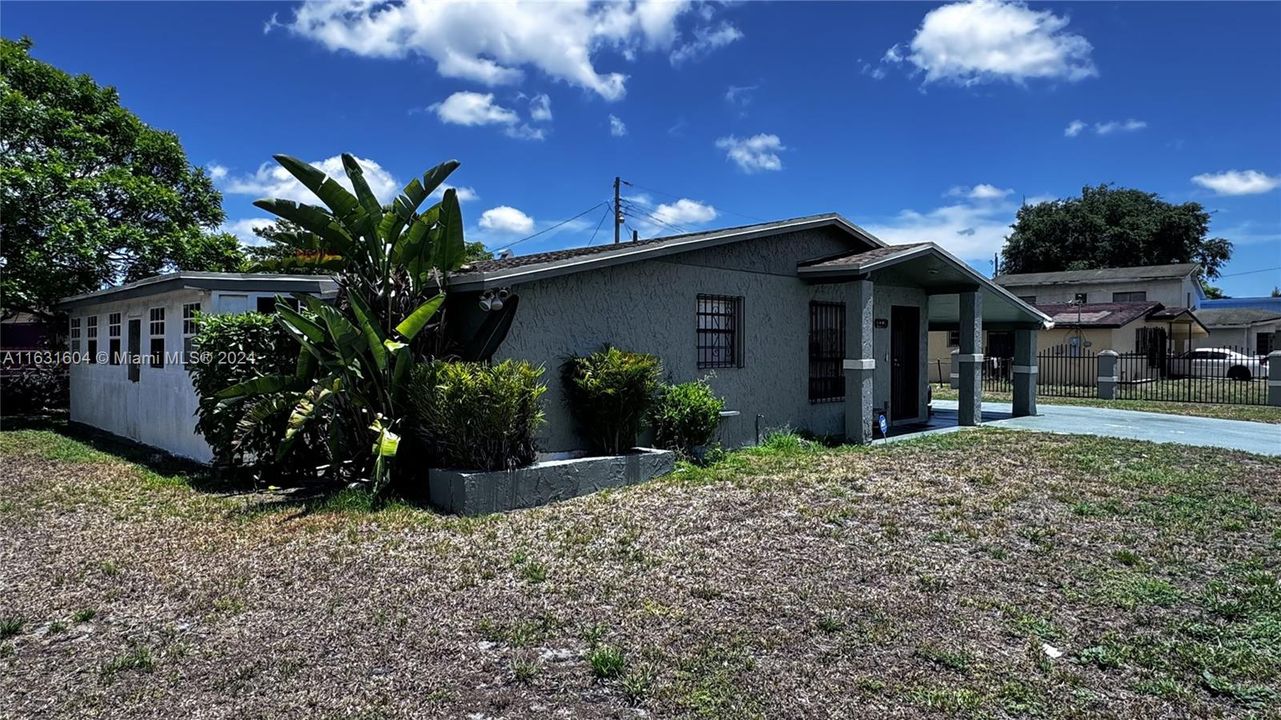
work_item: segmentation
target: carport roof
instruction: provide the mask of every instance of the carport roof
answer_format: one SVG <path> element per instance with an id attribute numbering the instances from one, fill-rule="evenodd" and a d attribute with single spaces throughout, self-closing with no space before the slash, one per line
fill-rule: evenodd
<path id="1" fill-rule="evenodd" d="M 929 310 L 929 325 L 931 330 L 950 330 L 959 327 L 959 292 L 978 291 L 982 298 L 982 318 L 985 326 L 994 329 L 1047 329 L 1053 327 L 1053 321 L 1034 307 L 1024 302 L 937 245 L 928 242 L 891 246 L 804 261 L 798 264 L 797 275 L 814 282 L 837 282 L 866 278 L 892 285 L 904 285 L 920 287 L 930 295 Z"/>

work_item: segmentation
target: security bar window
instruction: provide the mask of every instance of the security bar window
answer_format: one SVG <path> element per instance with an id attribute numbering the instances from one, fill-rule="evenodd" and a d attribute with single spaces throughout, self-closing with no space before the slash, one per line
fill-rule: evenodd
<path id="1" fill-rule="evenodd" d="M 97 363 L 98 339 L 98 316 L 94 315 L 86 318 L 86 337 L 87 341 L 86 352 L 88 363 Z"/>
<path id="2" fill-rule="evenodd" d="M 197 331 L 196 315 L 200 312 L 201 307 L 199 302 L 183 304 L 182 308 L 183 318 L 183 350 L 184 364 L 189 367 L 193 364 L 194 350 L 193 352 L 194 337 Z"/>
<path id="3" fill-rule="evenodd" d="M 149 350 L 150 356 L 150 366 L 154 368 L 164 368 L 165 340 L 165 308 L 160 308 L 151 308 L 149 312 L 149 320 L 150 342 Z"/>
<path id="4" fill-rule="evenodd" d="M 121 341 L 121 313 L 117 313 L 108 314 L 108 361 L 110 365 L 120 365 Z"/>
<path id="5" fill-rule="evenodd" d="M 809 399 L 811 403 L 818 403 L 844 401 L 845 396 L 845 381 L 843 365 L 845 338 L 845 307 L 844 303 L 819 302 L 810 302 L 809 357 Z"/>
<path id="6" fill-rule="evenodd" d="M 697 330 L 697 365 L 699 369 L 743 367 L 741 337 L 743 299 L 739 297 L 701 294 L 697 296 L 696 326 Z"/>

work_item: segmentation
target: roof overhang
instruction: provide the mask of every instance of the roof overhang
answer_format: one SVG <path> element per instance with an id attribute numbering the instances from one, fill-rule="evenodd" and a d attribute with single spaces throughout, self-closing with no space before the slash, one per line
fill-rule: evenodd
<path id="1" fill-rule="evenodd" d="M 619 245 L 618 249 L 570 259 L 517 267 L 499 269 L 487 272 L 461 272 L 452 276 L 447 285 L 450 291 L 477 291 L 526 283 L 593 269 L 598 269 L 646 259 L 654 259 L 686 252 L 787 233 L 832 227 L 874 247 L 883 247 L 887 244 L 841 216 L 835 214 L 764 226 L 753 226 L 721 232 L 702 233 L 687 239 L 676 238 L 668 242 L 654 243 L 632 246 L 625 243 Z"/>
<path id="2" fill-rule="evenodd" d="M 301 293 L 328 295 L 337 291 L 337 283 L 329 275 L 293 275 L 252 273 L 174 272 L 88 293 L 65 298 L 56 305 L 58 309 L 69 310 L 94 304 L 140 298 L 177 290 L 192 289 L 240 292 Z"/>
<path id="3" fill-rule="evenodd" d="M 1166 323 L 1181 324 L 1199 327 L 1204 334 L 1209 335 L 1209 328 L 1205 326 L 1192 310 L 1185 308 L 1180 308 L 1176 309 L 1166 309 L 1160 310 L 1148 316 L 1147 321 L 1157 323 L 1162 322 Z"/>
<path id="4" fill-rule="evenodd" d="M 1004 288 L 996 284 L 933 242 L 904 247 L 900 252 L 887 253 L 877 252 L 865 261 L 860 261 L 857 254 L 846 257 L 801 263 L 797 271 L 799 276 L 813 282 L 837 282 L 860 279 L 870 279 L 875 283 L 920 287 L 930 296 L 929 311 L 929 326 L 931 330 L 950 330 L 959 328 L 959 292 L 979 292 L 982 298 L 982 315 L 984 326 L 990 329 L 1049 329 L 1055 325 L 1051 319 Z"/>

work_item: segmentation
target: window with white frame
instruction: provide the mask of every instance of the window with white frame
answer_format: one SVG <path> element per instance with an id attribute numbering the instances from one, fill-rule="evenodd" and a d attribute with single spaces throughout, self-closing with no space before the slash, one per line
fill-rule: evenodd
<path id="1" fill-rule="evenodd" d="M 196 318 L 201 308 L 200 302 L 183 304 L 182 309 L 183 355 L 185 365 L 189 367 L 193 364 L 194 345 L 194 337 L 197 331 L 197 322 Z"/>
<path id="2" fill-rule="evenodd" d="M 78 353 L 81 349 L 80 345 L 81 337 L 81 318 L 77 317 L 72 317 L 69 322 L 68 348 L 73 353 Z"/>
<path id="3" fill-rule="evenodd" d="M 165 340 L 165 307 L 150 308 L 149 315 L 149 325 L 150 343 L 149 347 L 150 359 L 150 366 L 154 368 L 164 368 Z"/>
<path id="4" fill-rule="evenodd" d="M 97 315 L 91 315 L 86 318 L 86 350 L 87 362 L 92 363 L 97 363 L 98 339 L 98 321 L 99 319 Z"/>
<path id="5" fill-rule="evenodd" d="M 120 365 L 121 343 L 121 313 L 117 312 L 108 314 L 108 363 L 111 365 Z"/>

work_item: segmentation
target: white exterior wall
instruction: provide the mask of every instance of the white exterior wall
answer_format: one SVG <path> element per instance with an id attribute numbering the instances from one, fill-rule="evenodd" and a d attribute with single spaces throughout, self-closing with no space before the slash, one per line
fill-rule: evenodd
<path id="1" fill-rule="evenodd" d="M 165 311 L 165 353 L 170 356 L 162 368 L 151 367 L 145 360 L 140 366 L 138 383 L 129 380 L 129 367 L 124 361 L 120 364 L 76 362 L 70 368 L 70 420 L 197 462 L 210 462 L 212 451 L 195 429 L 198 400 L 189 375 L 183 364 L 169 361 L 183 350 L 182 305 L 198 302 L 205 313 L 236 313 L 255 309 L 259 297 L 273 298 L 275 293 L 245 293 L 186 289 L 115 301 L 110 300 L 71 310 L 69 318 L 80 318 L 80 341 L 71 350 L 80 354 L 88 351 L 87 317 L 98 316 L 98 354 L 105 356 L 109 351 L 109 314 L 121 312 L 121 353 L 129 350 L 129 320 L 140 320 L 140 353 L 145 356 L 150 348 L 149 317 L 151 308 L 163 307 Z"/>
<path id="2" fill-rule="evenodd" d="M 1168 307 L 1196 307 L 1199 297 L 1187 278 L 1179 279 L 1120 282 L 1028 285 L 1003 285 L 1007 290 L 1019 297 L 1035 296 L 1034 304 L 1051 304 L 1072 302 L 1077 293 L 1087 293 L 1087 303 L 1113 303 L 1113 293 L 1142 291 L 1146 292 L 1146 302 L 1158 302 Z"/>

